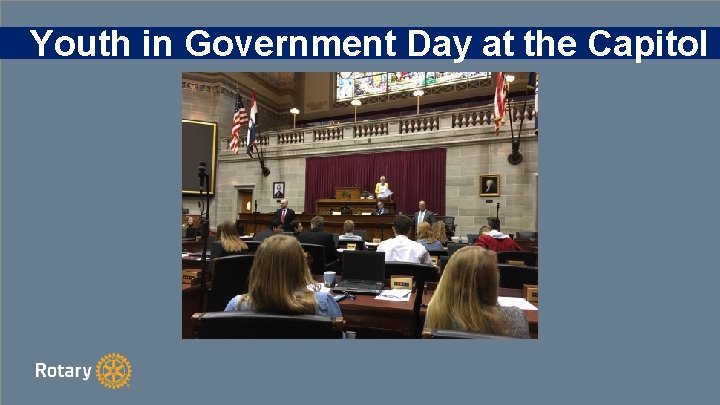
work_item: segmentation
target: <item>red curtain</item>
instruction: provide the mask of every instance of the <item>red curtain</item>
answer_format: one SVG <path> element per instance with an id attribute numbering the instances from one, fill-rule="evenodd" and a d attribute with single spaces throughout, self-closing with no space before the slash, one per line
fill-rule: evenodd
<path id="1" fill-rule="evenodd" d="M 381 175 L 385 175 L 390 189 L 394 193 L 392 199 L 396 204 L 396 211 L 410 216 L 418 210 L 418 201 L 424 200 L 429 210 L 441 215 L 445 215 L 446 149 L 437 149 L 366 154 L 344 155 L 328 157 L 316 157 L 306 159 L 304 213 L 315 213 L 315 200 L 335 197 L 335 187 L 357 186 L 372 193 Z"/>

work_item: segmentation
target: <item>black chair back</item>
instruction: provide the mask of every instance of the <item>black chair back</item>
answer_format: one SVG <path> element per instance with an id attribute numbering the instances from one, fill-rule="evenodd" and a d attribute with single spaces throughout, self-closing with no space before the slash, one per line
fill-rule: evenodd
<path id="1" fill-rule="evenodd" d="M 364 240 L 360 241 L 344 240 L 340 240 L 338 243 L 338 248 L 341 249 L 347 249 L 347 247 L 348 243 L 355 244 L 355 250 L 364 250 L 366 249 Z"/>
<path id="2" fill-rule="evenodd" d="M 262 242 L 260 241 L 245 241 L 248 247 L 248 252 L 251 253 L 255 253 Z"/>
<path id="3" fill-rule="evenodd" d="M 513 337 L 493 335 L 476 333 L 464 331 L 450 330 L 435 330 L 425 329 L 423 331 L 422 338 L 425 339 L 513 339 Z"/>
<path id="4" fill-rule="evenodd" d="M 455 222 L 455 217 L 453 216 L 446 216 L 442 219 L 445 224 L 445 229 L 446 235 L 448 239 L 455 235 L 455 231 L 456 227 Z"/>
<path id="5" fill-rule="evenodd" d="M 519 231 L 515 233 L 515 239 L 528 240 L 532 240 L 534 241 L 538 239 L 538 232 L 528 231 Z"/>
<path id="6" fill-rule="evenodd" d="M 304 243 L 301 243 L 303 250 L 307 253 L 309 261 L 311 260 L 312 262 L 310 266 L 311 273 L 314 275 L 323 275 L 326 269 L 325 247 L 321 245 Z"/>
<path id="7" fill-rule="evenodd" d="M 439 277 L 436 269 L 433 265 L 415 263 L 401 262 L 391 262 L 385 262 L 385 275 L 387 279 L 394 275 L 399 275 L 412 276 L 415 282 L 415 299 L 413 307 L 413 315 L 414 337 L 421 338 L 422 324 L 420 320 L 420 312 L 424 290 L 427 282 L 437 281 Z"/>
<path id="8" fill-rule="evenodd" d="M 231 299 L 237 295 L 247 293 L 249 275 L 254 259 L 254 255 L 236 255 L 222 257 L 215 259 L 213 265 L 213 275 L 212 286 L 209 291 L 208 304 L 208 311 L 223 311 Z"/>
<path id="9" fill-rule="evenodd" d="M 537 267 L 537 252 L 519 251 L 501 251 L 497 253 L 497 260 L 499 264 L 519 264 L 521 261 L 523 265 L 528 266 Z M 517 262 L 519 263 L 509 263 L 509 261 Z"/>
<path id="10" fill-rule="evenodd" d="M 480 235 L 478 234 L 467 234 L 468 244 L 469 245 L 474 245 L 475 241 L 479 238 Z"/>
<path id="11" fill-rule="evenodd" d="M 448 258 L 452 256 L 458 250 L 469 245 L 461 243 L 456 243 L 448 242 L 447 247 L 447 254 Z"/>
<path id="12" fill-rule="evenodd" d="M 524 284 L 534 285 L 538 285 L 538 267 L 522 266 L 503 264 L 498 264 L 498 268 L 500 273 L 500 288 L 522 289 Z"/>
<path id="13" fill-rule="evenodd" d="M 195 338 L 202 339 L 274 339 L 278 338 L 297 339 L 339 339 L 343 337 L 344 323 L 343 317 L 333 318 L 316 315 L 283 315 L 256 313 L 251 312 L 230 311 L 223 312 L 195 313 L 192 320 L 196 322 L 195 333 Z"/>
<path id="14" fill-rule="evenodd" d="M 365 230 L 354 230 L 353 233 L 354 234 L 362 237 L 363 240 L 367 241 L 367 231 Z"/>

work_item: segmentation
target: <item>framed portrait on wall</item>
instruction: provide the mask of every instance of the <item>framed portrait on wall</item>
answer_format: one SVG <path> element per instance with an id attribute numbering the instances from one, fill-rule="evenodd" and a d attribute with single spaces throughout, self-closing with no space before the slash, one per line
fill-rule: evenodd
<path id="1" fill-rule="evenodd" d="M 500 196 L 500 174 L 485 174 L 480 176 L 480 197 L 489 197 Z"/>
<path id="2" fill-rule="evenodd" d="M 285 184 L 285 182 L 274 182 L 273 185 L 273 198 L 284 198 Z"/>

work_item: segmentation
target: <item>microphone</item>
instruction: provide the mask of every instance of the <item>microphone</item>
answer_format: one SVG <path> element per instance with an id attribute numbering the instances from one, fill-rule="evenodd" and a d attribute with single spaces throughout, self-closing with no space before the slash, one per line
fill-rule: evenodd
<path id="1" fill-rule="evenodd" d="M 200 182 L 200 189 L 204 188 L 204 182 L 206 174 L 205 174 L 207 167 L 205 162 L 200 162 L 198 166 L 198 170 L 199 170 L 198 174 Z"/>
<path id="2" fill-rule="evenodd" d="M 499 218 L 499 212 L 500 204 L 498 201 L 496 208 L 496 217 Z"/>
<path id="3" fill-rule="evenodd" d="M 257 205 L 257 200 L 255 200 L 254 203 L 255 208 L 254 212 L 258 212 Z"/>

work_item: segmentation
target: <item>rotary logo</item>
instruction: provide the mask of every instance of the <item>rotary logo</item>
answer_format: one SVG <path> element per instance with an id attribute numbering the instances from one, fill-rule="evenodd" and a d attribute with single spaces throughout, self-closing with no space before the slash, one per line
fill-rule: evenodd
<path id="1" fill-rule="evenodd" d="M 132 372 L 132 368 L 130 363 L 126 357 L 117 353 L 111 353 L 102 357 L 98 362 L 96 366 L 96 376 L 99 382 L 106 387 L 112 389 L 116 389 L 121 388 L 127 385 L 131 377 Z"/>

